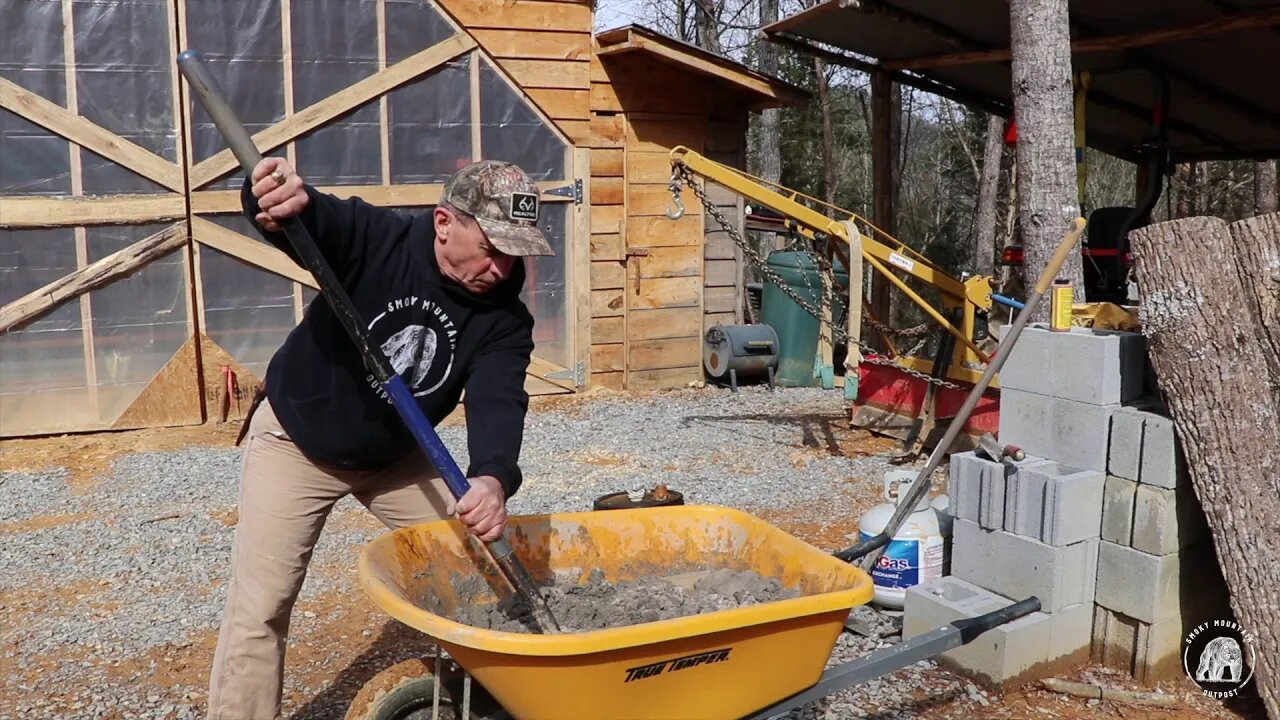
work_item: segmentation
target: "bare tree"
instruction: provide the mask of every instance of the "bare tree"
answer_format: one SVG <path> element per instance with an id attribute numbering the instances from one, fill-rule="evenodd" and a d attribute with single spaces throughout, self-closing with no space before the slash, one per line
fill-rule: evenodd
<path id="1" fill-rule="evenodd" d="M 995 114 L 988 117 L 975 224 L 975 240 L 976 272 L 981 275 L 994 276 L 996 220 L 997 204 L 1003 145 L 1003 119 Z"/>
<path id="2" fill-rule="evenodd" d="M 725 7 L 722 2 L 713 2 L 713 0 L 694 0 L 696 9 L 696 31 L 697 45 L 704 49 L 717 54 L 722 54 L 722 49 L 720 39 L 720 20 L 717 13 Z"/>
<path id="3" fill-rule="evenodd" d="M 760 176 L 771 182 L 779 182 L 781 176 L 780 109 L 770 108 L 761 112 L 759 140 Z M 778 47 L 767 41 L 760 41 L 758 51 L 758 67 L 761 72 L 775 77 L 778 72 Z M 763 27 L 779 19 L 779 9 L 778 0 L 760 0 L 759 25 Z"/>
<path id="4" fill-rule="evenodd" d="M 1080 211 L 1074 154 L 1073 101 L 1068 0 L 1010 0 L 1010 13 L 1013 89 L 1018 135 L 1016 151 L 1019 162 L 1019 210 L 1025 255 L 1025 272 L 1028 283 L 1039 276 L 1057 246 Z M 1059 276 L 1073 281 L 1076 302 L 1084 301 L 1082 265 L 1080 253 L 1071 253 Z M 1033 320 L 1047 319 L 1048 304 L 1042 302 Z"/>
<path id="5" fill-rule="evenodd" d="M 1261 215 L 1277 211 L 1276 168 L 1275 161 L 1269 160 L 1257 162 L 1254 169 L 1254 215 Z"/>

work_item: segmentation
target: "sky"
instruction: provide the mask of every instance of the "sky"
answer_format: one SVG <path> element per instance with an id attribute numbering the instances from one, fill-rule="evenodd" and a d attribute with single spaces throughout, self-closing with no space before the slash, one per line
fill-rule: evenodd
<path id="1" fill-rule="evenodd" d="M 596 25 L 598 29 L 606 29 L 636 22 L 643 22 L 643 5 L 641 0 L 597 0 L 596 9 Z"/>

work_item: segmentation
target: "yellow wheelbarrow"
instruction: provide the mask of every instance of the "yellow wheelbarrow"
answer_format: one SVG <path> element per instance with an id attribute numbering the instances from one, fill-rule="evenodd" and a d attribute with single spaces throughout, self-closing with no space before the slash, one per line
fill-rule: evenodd
<path id="1" fill-rule="evenodd" d="M 431 637 L 461 668 L 436 661 L 376 694 L 363 692 L 346 716 L 351 720 L 405 720 L 423 718 L 458 720 L 667 720 L 770 718 L 968 642 L 987 630 L 1040 609 L 1034 597 L 982 617 L 955 623 L 823 672 L 852 609 L 874 597 L 869 574 L 744 512 L 715 506 L 674 506 L 514 517 L 509 520 L 513 548 L 539 584 L 602 573 L 609 583 L 726 568 L 759 573 L 800 591 L 799 597 L 673 619 L 592 631 L 549 635 L 488 630 L 450 620 L 460 603 L 497 603 L 503 580 L 497 567 L 486 573 L 483 551 L 455 519 L 441 520 L 385 533 L 362 549 L 358 569 L 361 585 L 377 606 L 397 620 Z"/>

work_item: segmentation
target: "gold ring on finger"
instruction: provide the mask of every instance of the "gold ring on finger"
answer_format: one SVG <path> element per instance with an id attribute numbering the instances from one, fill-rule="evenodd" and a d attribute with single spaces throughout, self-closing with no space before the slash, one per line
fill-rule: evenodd
<path id="1" fill-rule="evenodd" d="M 285 176 L 278 168 L 272 172 L 270 176 L 274 179 L 278 187 L 283 185 L 285 181 Z"/>

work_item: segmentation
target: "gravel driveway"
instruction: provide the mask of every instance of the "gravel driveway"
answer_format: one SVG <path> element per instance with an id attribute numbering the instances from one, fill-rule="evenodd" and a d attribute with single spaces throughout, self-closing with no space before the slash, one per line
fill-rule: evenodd
<path id="1" fill-rule="evenodd" d="M 223 444 L 124 454 L 86 489 L 72 484 L 63 468 L 0 473 L 5 500 L 0 506 L 0 718 L 200 718 L 222 602 L 234 521 L 239 451 Z M 514 513 L 585 510 L 599 494 L 665 482 L 693 503 L 723 504 L 754 512 L 827 549 L 843 545 L 860 512 L 876 502 L 893 444 L 880 442 L 869 450 L 847 428 L 847 407 L 839 391 L 742 389 L 738 394 L 710 388 L 637 396 L 606 394 L 550 406 L 530 414 L 524 452 L 525 485 L 509 505 Z M 351 498 L 339 502 L 321 538 L 295 612 L 286 675 L 286 718 L 340 718 L 359 687 L 382 668 L 425 651 L 425 641 L 374 609 L 356 585 L 355 560 L 360 548 L 384 529 Z M 874 683 L 839 694 L 794 714 L 795 718 L 914 717 L 922 706 L 956 699 L 958 713 L 990 703 L 977 689 L 925 662 Z M 846 659 L 891 642 L 846 635 L 837 646 L 832 661 Z M 465 436 L 461 425 L 440 428 L 460 465 L 466 467 Z"/>

